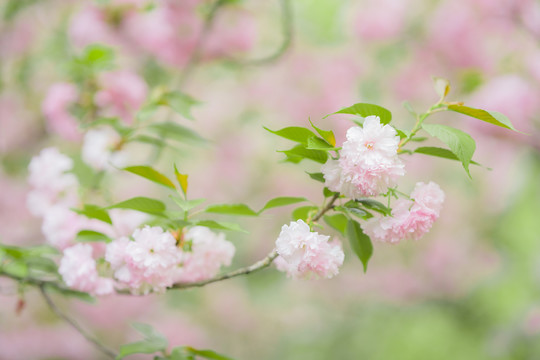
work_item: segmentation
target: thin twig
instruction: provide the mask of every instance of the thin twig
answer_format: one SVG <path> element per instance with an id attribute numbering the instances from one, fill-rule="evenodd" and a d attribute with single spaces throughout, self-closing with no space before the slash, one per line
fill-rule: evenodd
<path id="1" fill-rule="evenodd" d="M 293 29 L 294 25 L 293 20 L 293 13 L 290 0 L 280 0 L 282 29 L 283 39 L 279 48 L 271 55 L 258 59 L 247 60 L 233 59 L 229 59 L 229 61 L 235 64 L 243 66 L 256 66 L 265 65 L 274 62 L 284 55 L 288 51 L 292 44 L 293 36 Z"/>
<path id="2" fill-rule="evenodd" d="M 48 294 L 43 285 L 38 287 L 42 295 L 50 309 L 59 317 L 65 321 L 70 325 L 84 337 L 88 341 L 92 343 L 97 349 L 108 357 L 114 359 L 116 358 L 116 353 L 102 344 L 93 336 L 87 332 L 73 319 L 68 316 L 59 309 Z"/>
<path id="3" fill-rule="evenodd" d="M 339 198 L 340 194 L 334 194 L 334 195 L 329 202 L 324 208 L 320 210 L 318 214 L 317 214 L 313 217 L 312 221 L 317 221 L 327 212 L 333 208 L 334 208 L 334 204 L 337 199 Z"/>

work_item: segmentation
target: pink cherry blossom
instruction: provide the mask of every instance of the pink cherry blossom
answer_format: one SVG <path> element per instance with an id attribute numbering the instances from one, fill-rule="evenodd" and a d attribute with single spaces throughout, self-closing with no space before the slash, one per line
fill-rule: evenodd
<path id="1" fill-rule="evenodd" d="M 405 23 L 404 19 L 407 8 L 407 0 L 371 0 L 361 6 L 359 10 L 355 25 L 356 32 L 361 38 L 372 41 L 381 40 L 385 40 L 395 38 L 401 34 Z"/>
<path id="2" fill-rule="evenodd" d="M 415 201 L 404 199 L 399 199 L 393 204 L 392 215 L 383 217 L 374 217 L 366 221 L 362 226 L 365 233 L 373 239 L 384 242 L 397 243 L 404 239 L 411 238 L 417 240 L 428 232 L 439 215 L 444 199 L 444 193 L 437 184 L 431 182 L 427 184 L 420 182 L 416 186 L 410 197 Z"/>
<path id="3" fill-rule="evenodd" d="M 78 90 L 74 84 L 68 83 L 56 83 L 50 87 L 42 104 L 42 111 L 46 118 L 49 131 L 53 132 L 70 141 L 76 141 L 80 139 L 81 135 L 78 129 L 78 121 L 70 112 L 69 108 L 77 101 L 79 94 Z"/>
<path id="4" fill-rule="evenodd" d="M 173 275 L 182 259 L 182 253 L 176 245 L 176 240 L 171 233 L 165 231 L 159 227 L 153 227 L 145 226 L 144 228 L 135 230 L 132 236 L 134 240 L 132 241 L 125 237 L 116 240 L 108 244 L 105 257 L 115 271 L 114 277 L 137 293 L 147 293 L 151 290 L 159 291 L 173 284 Z"/>
<path id="5" fill-rule="evenodd" d="M 206 227 L 196 226 L 189 229 L 184 236 L 184 241 L 191 245 L 190 251 L 185 251 L 182 266 L 179 270 L 176 279 L 179 282 L 192 282 L 205 280 L 217 275 L 221 267 L 230 265 L 235 252 L 235 246 L 230 242 L 225 240 L 225 235 L 222 233 L 216 234 Z"/>
<path id="6" fill-rule="evenodd" d="M 59 271 L 66 285 L 74 289 L 85 292 L 98 295 L 106 295 L 114 292 L 114 283 L 112 279 L 100 277 L 97 272 L 96 263 L 92 256 L 92 245 L 79 243 L 64 250 L 64 255 L 60 262 Z"/>
<path id="7" fill-rule="evenodd" d="M 313 277 L 326 278 L 330 278 L 338 274 L 340 266 L 343 264 L 344 256 L 340 242 L 328 242 L 329 236 L 321 235 L 316 232 L 312 232 L 307 224 L 303 220 L 299 220 L 288 225 L 284 225 L 276 242 L 276 250 L 279 255 L 275 262 L 278 269 L 287 273 L 289 277 L 297 279 L 302 278 L 304 279 Z"/>
<path id="8" fill-rule="evenodd" d="M 135 73 L 125 70 L 118 71 L 102 73 L 99 78 L 99 82 L 101 90 L 96 93 L 95 98 L 95 103 L 102 108 L 107 116 L 116 116 L 122 119 L 125 123 L 132 124 L 135 113 L 142 105 L 146 99 L 148 91 L 148 87 L 142 78 Z"/>
<path id="9" fill-rule="evenodd" d="M 321 169 L 325 178 L 325 184 L 330 190 L 340 192 L 346 196 L 355 199 L 366 196 L 373 196 L 387 191 L 388 187 L 394 186 L 398 178 L 404 175 L 404 165 L 397 156 L 397 150 L 399 139 L 394 128 L 389 125 L 382 125 L 378 116 L 367 116 L 362 127 L 352 127 L 347 132 L 347 139 L 343 144 L 340 158 L 337 162 L 331 159 Z"/>
<path id="10" fill-rule="evenodd" d="M 83 48 L 91 44 L 102 43 L 112 46 L 117 46 L 122 43 L 120 36 L 111 25 L 107 23 L 105 11 L 95 6 L 90 5 L 77 12 L 72 18 L 68 30 L 68 34 L 72 44 L 78 48 Z"/>

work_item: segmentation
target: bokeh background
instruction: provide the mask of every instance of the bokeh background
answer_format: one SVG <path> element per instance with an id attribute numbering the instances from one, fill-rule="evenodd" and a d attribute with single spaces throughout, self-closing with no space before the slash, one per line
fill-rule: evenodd
<path id="1" fill-rule="evenodd" d="M 317 165 L 283 163 L 282 151 L 291 145 L 265 131 L 262 127 L 309 126 L 308 119 L 325 129 L 333 129 L 340 141 L 350 123 L 349 118 L 322 117 L 356 102 L 372 102 L 391 109 L 396 126 L 409 129 L 414 121 L 401 104 L 406 99 L 419 111 L 437 101 L 430 76 L 446 77 L 453 84 L 449 99 L 506 114 L 518 129 L 530 135 L 500 131 L 455 114 L 436 114 L 432 120 L 460 127 L 473 135 L 478 144 L 475 159 L 485 167 L 473 167 L 471 181 L 457 162 L 420 156 L 406 158 L 407 174 L 400 186 L 408 193 L 416 181 L 437 181 L 448 196 L 440 218 L 430 233 L 421 240 L 397 245 L 377 244 L 367 275 L 344 241 L 346 260 L 339 276 L 327 281 L 291 281 L 274 269 L 197 289 L 142 297 L 110 296 L 91 305 L 74 300 L 57 299 L 63 308 L 112 347 L 138 339 L 131 322 L 146 322 L 167 336 L 171 344 L 210 348 L 238 359 L 540 359 L 540 1 L 529 0 L 321 0 L 229 1 L 219 9 L 196 64 L 189 61 L 212 2 L 189 0 L 127 1 L 1 0 L 0 9 L 0 242 L 19 245 L 44 243 L 39 221 L 26 210 L 27 162 L 44 147 L 54 145 L 71 154 L 80 150 L 80 139 L 67 139 L 43 116 L 42 103 L 51 84 L 72 81 L 68 62 L 90 44 L 99 43 L 115 48 L 117 68 L 138 74 L 151 90 L 161 86 L 182 90 L 202 102 L 193 109 L 194 122 L 178 117 L 176 121 L 194 129 L 210 141 L 205 146 L 179 145 L 179 151 L 166 151 L 153 166 L 170 175 L 173 160 L 190 176 L 190 194 L 217 202 L 244 202 L 257 209 L 274 196 L 305 196 L 319 204 L 322 200 L 321 187 L 304 173 L 317 170 Z M 0 359 L 100 359 L 100 355 L 84 339 L 52 314 L 38 295 L 29 290 L 24 311 L 16 315 L 17 288 L 0 278 Z M 226 233 L 238 250 L 232 267 L 253 263 L 271 250 L 281 225 L 290 220 L 290 208 L 279 208 L 262 217 L 241 222 L 251 234 Z M 130 195 L 165 196 L 159 189 L 129 175 L 117 175 L 109 191 L 118 200 Z M 135 147 L 130 161 L 137 165 L 146 162 L 151 148 Z"/>

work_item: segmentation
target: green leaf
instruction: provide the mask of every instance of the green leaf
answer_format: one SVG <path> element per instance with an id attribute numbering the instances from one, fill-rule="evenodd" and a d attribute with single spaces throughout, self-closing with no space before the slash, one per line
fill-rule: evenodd
<path id="1" fill-rule="evenodd" d="M 294 163 L 298 163 L 304 159 L 309 159 L 316 162 L 323 164 L 327 161 L 328 156 L 325 151 L 317 150 L 313 150 L 307 149 L 302 145 L 298 145 L 291 149 L 283 151 L 278 151 L 283 153 L 287 156 L 287 160 Z"/>
<path id="2" fill-rule="evenodd" d="M 378 212 L 388 217 L 391 213 L 391 209 L 386 206 L 380 202 L 372 199 L 366 198 L 361 198 L 354 201 L 361 204 L 366 208 L 377 212 Z"/>
<path id="3" fill-rule="evenodd" d="M 190 355 L 194 355 L 210 360 L 235 360 L 231 358 L 220 354 L 219 354 L 212 350 L 200 350 L 185 346 L 180 348 L 186 352 L 186 353 Z"/>
<path id="4" fill-rule="evenodd" d="M 353 220 L 349 220 L 347 224 L 346 232 L 352 248 L 362 263 L 364 268 L 364 272 L 367 272 L 368 263 L 373 253 L 373 246 L 369 237 L 363 232 L 361 227 L 359 223 Z"/>
<path id="5" fill-rule="evenodd" d="M 210 205 L 204 210 L 209 213 L 213 213 L 233 215 L 244 216 L 256 216 L 259 214 L 244 204 L 220 204 L 216 205 Z"/>
<path id="6" fill-rule="evenodd" d="M 29 274 L 29 270 L 28 266 L 24 261 L 18 260 L 14 260 L 12 259 L 2 264 L 0 268 L 2 269 L 2 271 L 8 274 L 18 277 L 24 278 L 28 276 Z"/>
<path id="7" fill-rule="evenodd" d="M 307 172 L 307 173 L 310 177 L 311 178 L 315 180 L 323 183 L 325 182 L 324 175 L 321 173 L 311 173 Z"/>
<path id="8" fill-rule="evenodd" d="M 345 236 L 347 225 L 348 220 L 346 216 L 342 214 L 336 214 L 332 215 L 324 215 L 323 218 L 326 223 L 333 228 L 341 233 L 341 234 Z"/>
<path id="9" fill-rule="evenodd" d="M 109 237 L 104 234 L 103 233 L 91 230 L 80 230 L 76 236 L 75 241 L 82 242 L 103 242 L 108 243 L 112 241 Z"/>
<path id="10" fill-rule="evenodd" d="M 191 111 L 191 107 L 201 103 L 190 96 L 181 92 L 173 91 L 174 92 L 165 93 L 157 103 L 160 105 L 165 105 L 170 107 L 176 112 L 186 118 L 194 121 Z"/>
<path id="11" fill-rule="evenodd" d="M 518 132 L 513 126 L 509 119 L 504 115 L 498 112 L 492 112 L 484 110 L 469 107 L 461 105 L 449 105 L 448 108 L 449 110 L 463 114 L 497 126 L 512 130 Z"/>
<path id="12" fill-rule="evenodd" d="M 165 205 L 161 201 L 145 197 L 135 197 L 107 207 L 107 209 L 118 208 L 135 210 L 138 211 L 153 214 L 161 213 L 166 209 Z"/>
<path id="13" fill-rule="evenodd" d="M 333 147 L 337 146 L 336 145 L 336 141 L 334 133 L 331 131 L 323 130 L 315 126 L 310 119 L 310 123 L 311 125 L 324 140 Z"/>
<path id="14" fill-rule="evenodd" d="M 324 140 L 315 136 L 308 139 L 308 144 L 306 147 L 306 149 L 327 151 L 339 149 L 329 144 Z"/>
<path id="15" fill-rule="evenodd" d="M 332 114 L 325 116 L 325 118 L 331 115 L 336 114 L 348 114 L 357 115 L 365 118 L 365 117 L 373 115 L 379 117 L 382 124 L 387 124 L 391 122 L 392 116 L 390 111 L 380 106 L 372 104 L 364 103 L 358 103 L 348 107 L 340 110 Z"/>
<path id="16" fill-rule="evenodd" d="M 259 212 L 260 213 L 268 209 L 277 207 L 286 206 L 288 205 L 297 203 L 307 201 L 307 199 L 303 197 L 278 197 L 268 201 L 265 205 Z"/>
<path id="17" fill-rule="evenodd" d="M 417 153 L 442 158 L 459 161 L 459 160 L 455 154 L 451 151 L 447 149 L 436 147 L 420 147 L 416 149 L 415 148 L 414 153 Z M 482 166 L 482 165 L 475 161 L 470 160 L 472 161 L 470 163 L 475 165 Z"/>
<path id="18" fill-rule="evenodd" d="M 175 196 L 168 196 L 184 211 L 188 211 L 206 201 L 206 199 L 201 199 L 185 200 Z"/>
<path id="19" fill-rule="evenodd" d="M 244 229 L 239 225 L 235 223 L 226 222 L 210 220 L 202 220 L 195 223 L 199 226 L 204 226 L 209 228 L 221 230 L 227 230 L 240 232 L 245 233 L 250 233 Z"/>
<path id="20" fill-rule="evenodd" d="M 163 122 L 149 125 L 148 129 L 159 134 L 164 138 L 168 138 L 182 142 L 199 143 L 207 141 L 194 131 L 190 129 L 173 122 Z"/>
<path id="21" fill-rule="evenodd" d="M 122 359 L 127 356 L 133 354 L 141 353 L 148 354 L 154 353 L 160 351 L 165 351 L 168 346 L 168 342 L 166 338 L 150 326 L 145 324 L 136 323 L 132 325 L 134 328 L 144 335 L 145 339 L 141 341 L 123 345 L 120 348 L 120 352 L 116 358 L 117 360 Z"/>
<path id="22" fill-rule="evenodd" d="M 112 225 L 112 221 L 107 211 L 99 206 L 90 204 L 84 204 L 83 210 L 79 209 L 71 209 L 75 212 L 81 215 L 83 215 L 91 219 L 96 219 L 107 223 Z"/>
<path id="23" fill-rule="evenodd" d="M 283 137 L 287 139 L 307 145 L 310 137 L 316 136 L 311 130 L 301 127 L 288 127 L 275 131 L 269 129 L 264 126 L 264 129 L 276 135 Z"/>
<path id="24" fill-rule="evenodd" d="M 149 166 L 131 166 L 123 169 L 124 170 L 140 176 L 154 182 L 169 188 L 171 189 L 175 189 L 175 185 L 171 180 L 161 173 Z"/>
<path id="25" fill-rule="evenodd" d="M 412 109 L 412 105 L 407 101 L 404 101 L 402 104 L 405 109 L 414 117 L 418 116 L 417 115 L 417 114 L 413 108 Z"/>
<path id="26" fill-rule="evenodd" d="M 90 303 L 92 304 L 96 302 L 96 299 L 87 293 L 74 290 L 66 288 L 60 288 L 56 286 L 52 286 L 46 283 L 45 288 L 48 293 L 49 291 L 56 292 L 68 297 L 72 297 L 85 302 Z"/>
<path id="27" fill-rule="evenodd" d="M 450 84 L 448 80 L 443 78 L 437 77 L 432 77 L 434 88 L 436 92 L 439 96 L 440 97 L 440 101 L 444 100 L 448 94 L 450 90 Z"/>
<path id="28" fill-rule="evenodd" d="M 177 169 L 176 164 L 174 164 L 175 175 L 178 182 L 185 196 L 186 195 L 187 197 L 188 185 L 188 175 L 186 174 L 181 174 Z"/>
<path id="29" fill-rule="evenodd" d="M 333 196 L 340 193 L 332 191 L 326 187 L 324 187 L 323 190 L 323 194 L 325 198 L 327 198 Z"/>
<path id="30" fill-rule="evenodd" d="M 292 216 L 295 221 L 301 219 L 305 221 L 308 217 L 309 217 L 310 213 L 314 213 L 318 210 L 318 206 L 303 206 L 298 208 L 293 211 Z"/>
<path id="31" fill-rule="evenodd" d="M 133 141 L 138 142 L 149 144 L 158 147 L 163 147 L 167 145 L 167 144 L 164 140 L 145 135 L 138 135 L 129 139 L 129 141 Z"/>
<path id="32" fill-rule="evenodd" d="M 461 162 L 467 174 L 471 177 L 469 170 L 469 165 L 472 159 L 476 146 L 474 139 L 466 133 L 460 130 L 448 126 L 437 124 L 423 124 L 422 128 L 430 134 L 445 143 Z"/>

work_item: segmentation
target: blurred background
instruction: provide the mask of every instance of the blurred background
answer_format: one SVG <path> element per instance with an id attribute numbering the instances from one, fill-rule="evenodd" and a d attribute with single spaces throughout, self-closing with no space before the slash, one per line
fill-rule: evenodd
<path id="1" fill-rule="evenodd" d="M 168 175 L 173 161 L 189 174 L 191 197 L 204 197 L 210 202 L 244 202 L 257 209 L 274 196 L 305 196 L 318 204 L 323 198 L 321 187 L 304 173 L 318 171 L 318 164 L 284 164 L 282 151 L 292 145 L 262 129 L 309 125 L 308 118 L 323 129 L 333 129 L 340 142 L 351 123 L 348 118 L 321 117 L 357 102 L 373 102 L 392 110 L 394 125 L 409 130 L 415 121 L 401 105 L 406 100 L 420 112 L 438 100 L 430 77 L 447 77 L 453 86 L 448 99 L 504 113 L 524 135 L 502 131 L 456 114 L 435 114 L 433 120 L 467 130 L 477 141 L 475 160 L 485 166 L 471 168 L 471 181 L 457 162 L 417 156 L 405 158 L 407 174 L 399 188 L 408 193 L 417 181 L 436 181 L 448 195 L 440 219 L 424 239 L 397 245 L 377 244 L 367 275 L 345 242 L 346 262 L 337 278 L 323 281 L 291 281 L 274 269 L 192 290 L 170 291 L 164 295 L 104 297 L 94 305 L 57 298 L 61 306 L 112 348 L 139 338 L 129 324 L 144 321 L 167 336 L 171 344 L 210 348 L 238 359 L 540 359 L 540 1 L 531 0 L 320 0 L 224 1 L 213 14 L 214 3 L 200 0 L 135 1 L 0 0 L 0 241 L 6 244 L 27 245 L 44 243 L 40 220 L 31 216 L 26 207 L 28 163 L 42 148 L 53 145 L 72 155 L 80 151 L 81 139 L 47 117 L 44 102 L 54 83 L 79 83 L 73 60 L 90 44 L 102 44 L 114 49 L 116 70 L 127 71 L 143 80 L 143 99 L 163 87 L 181 90 L 202 102 L 193 108 L 193 122 L 179 116 L 174 119 L 210 140 L 204 145 L 178 144 L 178 150 L 166 150 L 153 165 Z M 51 313 L 36 292 L 28 291 L 24 311 L 16 314 L 17 288 L 0 278 L 0 359 L 100 359 L 100 355 L 77 333 Z M 241 222 L 250 234 L 226 233 L 238 249 L 232 268 L 253 263 L 271 250 L 282 224 L 290 221 L 290 208 L 278 208 L 261 217 Z M 130 195 L 167 196 L 147 182 L 121 173 L 107 187 L 116 201 Z M 153 148 L 133 146 L 131 164 L 144 164 Z"/>

